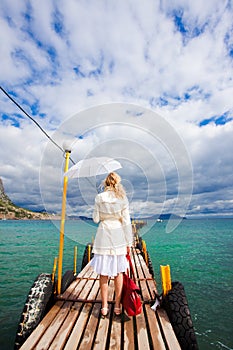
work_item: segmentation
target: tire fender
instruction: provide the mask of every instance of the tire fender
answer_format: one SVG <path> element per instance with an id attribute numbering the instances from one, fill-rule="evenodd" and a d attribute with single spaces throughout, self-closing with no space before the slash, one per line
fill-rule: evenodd
<path id="1" fill-rule="evenodd" d="M 153 265 L 149 254 L 147 251 L 148 265 L 148 267 L 149 271 L 153 278 L 154 278 L 155 274 L 154 273 Z"/>
<path id="2" fill-rule="evenodd" d="M 166 311 L 173 328 L 182 350 L 198 350 L 198 346 L 194 329 L 188 304 L 183 285 L 179 282 L 172 282 L 172 288 L 164 298 L 162 302 L 162 306 Z"/>
<path id="3" fill-rule="evenodd" d="M 82 264 L 81 270 L 87 265 L 88 261 L 88 246 L 91 246 L 91 259 L 93 258 L 94 254 L 92 252 L 92 244 L 90 243 L 88 243 L 85 248 L 83 255 Z"/>
<path id="4" fill-rule="evenodd" d="M 16 335 L 15 342 L 15 349 L 19 349 L 32 332 L 37 326 L 44 316 L 48 310 L 49 302 L 51 301 L 53 294 L 53 283 L 50 274 L 42 273 L 36 278 L 31 288 L 27 297 L 19 323 Z"/>
<path id="5" fill-rule="evenodd" d="M 69 271 L 66 271 L 62 278 L 61 285 L 61 293 L 62 295 L 69 286 L 75 279 L 76 277 L 73 272 L 72 270 L 67 270 Z"/>

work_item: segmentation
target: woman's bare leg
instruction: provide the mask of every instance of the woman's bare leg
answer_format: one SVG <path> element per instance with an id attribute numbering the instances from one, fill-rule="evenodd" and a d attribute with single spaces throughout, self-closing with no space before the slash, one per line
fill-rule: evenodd
<path id="1" fill-rule="evenodd" d="M 102 309 L 108 308 L 107 297 L 108 299 L 108 276 L 100 275 L 100 281 L 99 279 L 100 285 L 101 296 L 102 302 Z M 101 313 L 104 314 L 108 313 L 107 312 L 107 310 L 105 310 Z"/>
<path id="2" fill-rule="evenodd" d="M 123 282 L 123 275 L 124 274 L 120 273 L 114 278 L 115 294 L 115 309 L 119 309 L 120 307 L 121 296 L 122 292 Z M 119 313 L 118 311 L 117 313 Z"/>

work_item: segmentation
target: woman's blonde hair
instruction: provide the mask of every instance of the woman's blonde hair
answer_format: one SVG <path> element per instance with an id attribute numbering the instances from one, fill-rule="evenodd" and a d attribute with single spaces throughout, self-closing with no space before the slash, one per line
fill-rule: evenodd
<path id="1" fill-rule="evenodd" d="M 115 193 L 116 197 L 120 198 L 124 198 L 126 195 L 125 191 L 123 187 L 120 182 L 121 182 L 121 178 L 117 173 L 113 172 L 112 172 L 110 173 L 109 173 L 104 182 L 104 187 L 105 191 L 109 190 L 113 190 Z"/>

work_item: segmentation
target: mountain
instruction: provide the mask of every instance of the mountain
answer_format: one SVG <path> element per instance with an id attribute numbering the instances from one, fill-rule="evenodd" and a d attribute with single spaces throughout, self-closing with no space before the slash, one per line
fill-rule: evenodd
<path id="1" fill-rule="evenodd" d="M 46 213 L 43 213 L 35 212 L 16 206 L 5 193 L 3 183 L 0 177 L 0 220 L 10 219 L 15 220 L 29 220 L 27 219 L 36 220 L 46 220 L 51 219 L 51 216 Z M 54 215 L 53 218 L 54 220 Z"/>
<path id="2" fill-rule="evenodd" d="M 164 220 L 169 220 L 172 216 L 172 219 L 186 219 L 186 217 L 182 217 L 175 214 L 170 213 L 167 213 L 163 214 L 157 215 L 153 215 L 146 217 L 140 218 L 143 220 L 150 220 L 148 219 L 155 220 L 159 220 L 157 219 Z"/>
<path id="3" fill-rule="evenodd" d="M 168 213 L 166 214 L 160 214 L 159 217 L 160 220 L 169 220 L 172 216 L 172 219 L 186 219 L 186 217 L 182 217 L 175 214 Z"/>

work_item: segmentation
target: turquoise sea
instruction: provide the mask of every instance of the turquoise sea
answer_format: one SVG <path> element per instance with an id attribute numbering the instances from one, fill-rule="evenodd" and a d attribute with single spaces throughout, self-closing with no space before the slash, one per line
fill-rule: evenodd
<path id="1" fill-rule="evenodd" d="M 145 226 L 141 231 L 152 260 L 159 293 L 161 293 L 160 276 L 160 265 L 170 264 L 172 280 L 183 282 L 197 336 L 200 350 L 219 349 L 233 349 L 233 252 L 233 219 L 206 219 L 204 220 L 185 220 L 171 233 L 165 233 L 166 221 L 154 224 L 149 231 Z M 0 346 L 2 350 L 9 350 L 13 349 L 16 330 L 26 297 L 32 284 L 39 273 L 52 271 L 54 257 L 57 256 L 59 240 L 59 224 L 48 221 L 7 221 L 0 221 L 0 318 Z M 95 233 L 95 226 L 79 221 L 67 221 L 65 228 L 65 242 L 63 271 L 73 268 L 73 246 L 78 245 L 78 272 L 80 269 L 85 243 L 90 242 Z"/>

